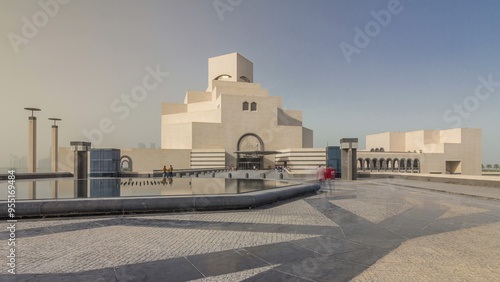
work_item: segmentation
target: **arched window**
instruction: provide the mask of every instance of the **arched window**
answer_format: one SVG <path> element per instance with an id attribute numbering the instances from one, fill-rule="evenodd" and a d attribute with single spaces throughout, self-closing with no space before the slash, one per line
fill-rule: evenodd
<path id="1" fill-rule="evenodd" d="M 248 111 L 249 109 L 249 103 L 245 101 L 244 103 L 243 101 L 243 111 Z"/>
<path id="2" fill-rule="evenodd" d="M 231 78 L 231 76 L 227 74 L 223 74 L 218 76 L 213 80 L 221 80 Z"/>
<path id="3" fill-rule="evenodd" d="M 251 111 L 257 111 L 257 103 L 256 102 L 252 102 L 251 105 Z"/>
<path id="4" fill-rule="evenodd" d="M 250 80 L 245 76 L 240 76 L 240 80 L 241 79 L 246 82 L 250 83 Z"/>

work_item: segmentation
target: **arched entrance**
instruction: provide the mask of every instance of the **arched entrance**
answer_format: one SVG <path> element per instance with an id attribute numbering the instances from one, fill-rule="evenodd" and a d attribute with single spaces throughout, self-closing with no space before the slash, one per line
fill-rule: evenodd
<path id="1" fill-rule="evenodd" d="M 131 172 L 132 172 L 132 159 L 128 156 L 125 155 L 121 157 L 120 162 L 120 171 Z"/>
<path id="2" fill-rule="evenodd" d="M 240 137 L 237 144 L 237 165 L 238 169 L 243 170 L 250 170 L 254 168 L 261 169 L 263 168 L 263 162 L 264 144 L 261 138 L 257 135 L 253 133 L 247 133 Z"/>

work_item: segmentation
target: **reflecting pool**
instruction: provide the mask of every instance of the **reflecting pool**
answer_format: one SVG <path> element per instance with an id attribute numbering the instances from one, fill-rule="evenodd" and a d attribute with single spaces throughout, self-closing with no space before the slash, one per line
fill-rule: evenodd
<path id="1" fill-rule="evenodd" d="M 160 196 L 200 195 L 215 194 L 237 194 L 291 185 L 289 182 L 257 179 L 235 179 L 213 178 L 175 178 L 171 179 L 165 178 L 90 178 L 82 180 L 67 179 L 61 180 L 39 180 L 35 181 L 25 180 L 27 181 L 19 180 L 15 182 L 16 192 L 16 200 L 53 199 L 90 198 L 115 197 Z M 7 201 L 8 182 L 4 181 L 0 183 L 0 201 Z"/>

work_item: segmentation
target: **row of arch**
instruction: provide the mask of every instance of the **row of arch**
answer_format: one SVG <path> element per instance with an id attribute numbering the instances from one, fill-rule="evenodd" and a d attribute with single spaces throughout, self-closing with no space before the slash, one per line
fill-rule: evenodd
<path id="1" fill-rule="evenodd" d="M 385 152 L 384 148 L 382 147 L 380 148 L 373 148 L 369 151 L 374 152 Z"/>
<path id="2" fill-rule="evenodd" d="M 256 102 L 252 102 L 250 105 L 250 111 L 257 111 L 257 104 Z M 243 111 L 248 111 L 249 109 L 249 104 L 246 100 L 244 103 L 243 101 Z"/>
<path id="3" fill-rule="evenodd" d="M 392 171 L 403 172 L 420 173 L 421 166 L 420 161 L 418 158 L 413 159 L 409 158 L 408 159 L 402 158 L 401 159 L 395 158 L 394 159 L 390 158 L 384 159 L 386 158 L 358 158 L 357 162 L 357 166 L 358 170 L 365 171 Z"/>
<path id="4" fill-rule="evenodd" d="M 232 76 L 227 74 L 222 74 L 213 79 L 216 80 L 222 80 L 232 78 Z M 251 82 L 250 79 L 245 76 L 240 76 L 240 79 L 244 82 L 250 83 Z"/>

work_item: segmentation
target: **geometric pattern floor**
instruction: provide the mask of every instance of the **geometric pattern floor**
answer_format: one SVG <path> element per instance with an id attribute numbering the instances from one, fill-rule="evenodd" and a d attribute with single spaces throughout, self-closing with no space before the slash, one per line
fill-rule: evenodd
<path id="1" fill-rule="evenodd" d="M 147 218 L 178 220 L 195 221 L 224 222 L 247 223 L 273 224 L 296 225 L 325 226 L 339 226 L 315 209 L 304 200 L 298 200 L 285 205 L 277 206 L 272 208 L 248 211 L 244 212 L 194 213 L 176 214 L 148 217 Z"/>
<path id="2" fill-rule="evenodd" d="M 446 206 L 449 207 L 449 210 L 441 216 L 439 217 L 440 219 L 461 216 L 469 215 L 477 213 L 486 212 L 489 210 L 473 207 L 469 207 L 461 205 L 457 205 L 450 203 L 442 203 Z"/>
<path id="3" fill-rule="evenodd" d="M 61 273 L 84 271 L 130 264 L 160 260 L 177 257 L 182 257 L 248 247 L 258 246 L 316 237 L 320 235 L 289 234 L 283 233 L 253 232 L 212 230 L 198 230 L 194 229 L 187 231 L 180 228 L 168 228 L 125 226 L 111 226 L 99 228 L 18 239 L 18 259 L 23 262 L 17 269 L 17 273 L 50 273 L 55 271 Z M 67 247 L 63 249 L 52 247 L 56 244 L 62 244 Z M 101 255 L 95 257 L 95 249 L 99 250 Z"/>
<path id="4" fill-rule="evenodd" d="M 378 223 L 401 213 L 411 208 L 413 206 L 404 200 L 398 199 L 381 198 L 379 197 L 375 198 L 373 197 L 363 199 L 343 199 L 331 201 L 330 202 L 340 207 L 366 219 L 374 223 Z"/>
<path id="5" fill-rule="evenodd" d="M 319 193 L 276 203 L 250 210 L 186 213 L 168 213 L 18 220 L 16 227 L 17 275 L 7 274 L 7 268 L 0 269 L 0 281 L 250 281 L 380 281 L 495 281 L 500 275 L 500 201 L 410 188 L 403 185 L 362 181 L 348 182 L 334 181 L 332 187 L 324 187 Z M 0 263 L 6 265 L 8 231 L 0 231 Z M 1 230 L 6 230 L 7 222 L 0 223 Z"/>
<path id="6" fill-rule="evenodd" d="M 402 281 L 409 276 L 418 277 L 420 281 L 499 281 L 500 262 L 498 258 L 500 254 L 500 244 L 494 238 L 500 234 L 500 222 L 488 225 L 457 231 L 448 232 L 410 240 L 406 242 L 371 266 L 352 281 Z"/>
<path id="7" fill-rule="evenodd" d="M 262 272 L 270 270 L 279 265 L 272 265 L 270 266 L 269 266 L 247 270 L 239 272 L 211 277 L 201 278 L 202 279 L 190 280 L 193 282 L 209 282 L 230 281 L 242 281 L 246 279 L 250 278 Z"/>

